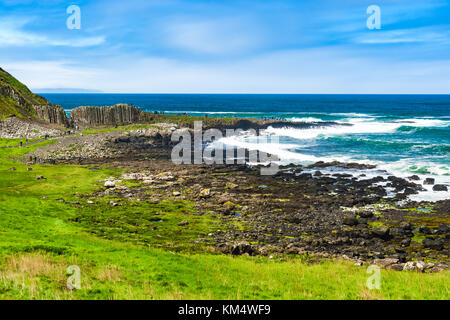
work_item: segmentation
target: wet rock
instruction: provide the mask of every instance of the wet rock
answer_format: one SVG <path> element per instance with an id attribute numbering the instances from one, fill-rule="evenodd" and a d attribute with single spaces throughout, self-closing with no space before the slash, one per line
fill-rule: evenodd
<path id="1" fill-rule="evenodd" d="M 410 180 L 412 180 L 419 181 L 420 179 L 420 177 L 418 175 L 414 175 L 407 178 Z"/>
<path id="2" fill-rule="evenodd" d="M 448 190 L 447 186 L 446 186 L 442 184 L 437 184 L 433 186 L 433 191 L 448 191 Z"/>
<path id="3" fill-rule="evenodd" d="M 423 183 L 425 185 L 434 185 L 435 181 L 435 179 L 433 178 L 426 178 Z"/>

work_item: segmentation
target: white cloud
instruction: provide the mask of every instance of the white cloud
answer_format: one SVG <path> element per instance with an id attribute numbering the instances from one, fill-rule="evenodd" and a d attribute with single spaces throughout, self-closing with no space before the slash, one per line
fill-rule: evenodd
<path id="1" fill-rule="evenodd" d="M 263 41 L 256 28 L 252 28 L 251 23 L 242 18 L 227 18 L 211 20 L 206 20 L 190 19 L 193 21 L 184 21 L 187 19 L 178 18 L 170 20 L 166 24 L 165 29 L 166 43 L 171 47 L 194 53 L 203 54 L 228 55 L 241 53 L 256 47 Z"/>

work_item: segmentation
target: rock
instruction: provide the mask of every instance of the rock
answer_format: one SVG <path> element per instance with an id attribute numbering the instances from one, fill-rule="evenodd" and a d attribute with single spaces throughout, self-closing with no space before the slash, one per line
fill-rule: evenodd
<path id="1" fill-rule="evenodd" d="M 359 215 L 361 218 L 371 218 L 373 217 L 373 213 L 369 211 L 364 211 L 366 212 L 360 212 Z"/>
<path id="2" fill-rule="evenodd" d="M 185 226 L 189 224 L 189 222 L 185 220 L 184 220 L 180 222 L 179 221 L 178 226 Z"/>
<path id="3" fill-rule="evenodd" d="M 28 167 L 27 170 L 28 171 L 33 171 L 33 168 L 32 167 Z"/>
<path id="4" fill-rule="evenodd" d="M 448 225 L 442 224 L 440 226 L 439 224 L 438 231 L 438 232 L 442 234 L 449 233 L 450 231 L 450 227 Z"/>
<path id="5" fill-rule="evenodd" d="M 90 204 L 94 204 L 94 201 L 90 200 L 88 200 L 87 203 Z"/>
<path id="6" fill-rule="evenodd" d="M 228 202 L 225 202 L 223 206 L 224 210 L 224 213 L 227 214 L 231 214 L 233 210 L 238 206 L 230 201 L 226 201 Z"/>
<path id="7" fill-rule="evenodd" d="M 404 247 L 406 247 L 410 246 L 411 240 L 412 239 L 405 239 L 401 241 L 401 245 Z"/>
<path id="8" fill-rule="evenodd" d="M 426 178 L 423 183 L 425 185 L 434 185 L 435 181 L 435 179 L 433 178 Z"/>
<path id="9" fill-rule="evenodd" d="M 349 216 L 345 216 L 343 220 L 343 222 L 345 225 L 354 226 L 358 224 L 358 219 L 355 218 L 357 217 Z"/>
<path id="10" fill-rule="evenodd" d="M 427 248 L 437 250 L 442 250 L 444 246 L 445 241 L 441 238 L 438 238 L 433 240 L 431 239 L 424 239 L 422 243 L 425 248 Z"/>
<path id="11" fill-rule="evenodd" d="M 416 181 L 420 180 L 420 177 L 418 175 L 414 175 L 407 178 L 410 180 L 414 180 Z"/>
<path id="12" fill-rule="evenodd" d="M 109 180 L 105 182 L 104 185 L 106 188 L 114 188 L 116 185 L 115 181 L 114 181 Z"/>
<path id="13" fill-rule="evenodd" d="M 432 273 L 439 272 L 444 270 L 448 270 L 449 268 L 449 266 L 445 264 L 436 264 L 427 271 L 432 272 L 434 272 Z"/>
<path id="14" fill-rule="evenodd" d="M 419 233 L 420 232 L 427 235 L 431 234 L 431 230 L 427 227 L 420 227 L 419 229 Z"/>
<path id="15" fill-rule="evenodd" d="M 118 206 L 118 203 L 113 201 L 109 201 L 111 202 L 109 204 L 114 207 Z"/>
<path id="16" fill-rule="evenodd" d="M 375 264 L 385 268 L 388 266 L 398 263 L 399 260 L 395 258 L 387 258 L 385 259 L 376 259 L 372 262 Z"/>
<path id="17" fill-rule="evenodd" d="M 391 236 L 390 233 L 390 229 L 386 226 L 382 226 L 377 228 L 371 231 L 372 235 L 376 237 L 384 240 L 388 240 Z"/>
<path id="18" fill-rule="evenodd" d="M 176 191 L 175 191 L 171 194 L 174 196 L 179 196 L 182 194 L 180 192 Z"/>
<path id="19" fill-rule="evenodd" d="M 397 271 L 401 271 L 405 269 L 404 268 L 405 264 L 403 263 L 398 263 L 394 264 L 390 265 L 389 264 L 388 269 Z"/>
<path id="20" fill-rule="evenodd" d="M 17 170 L 16 167 L 12 167 L 11 166 L 10 171 L 16 171 Z"/>
<path id="21" fill-rule="evenodd" d="M 202 189 L 199 194 L 200 199 L 201 198 L 205 198 L 209 197 L 211 193 L 210 189 Z"/>
<path id="22" fill-rule="evenodd" d="M 422 272 L 425 268 L 426 264 L 424 262 L 420 261 L 410 261 L 405 264 L 403 270 L 406 271 L 415 271 Z"/>
<path id="23" fill-rule="evenodd" d="M 118 104 L 113 106 L 99 107 L 84 106 L 76 108 L 71 111 L 71 115 L 73 119 L 83 126 L 113 125 L 118 124 L 143 122 L 150 119 L 151 115 L 140 110 L 136 107 L 125 104 Z"/>
<path id="24" fill-rule="evenodd" d="M 36 180 L 42 180 L 47 179 L 43 176 L 36 176 Z"/>
<path id="25" fill-rule="evenodd" d="M 230 182 L 227 182 L 225 188 L 228 189 L 234 189 L 238 187 L 238 185 L 234 183 Z"/>
<path id="26" fill-rule="evenodd" d="M 446 186 L 442 184 L 437 184 L 433 186 L 433 191 L 448 191 L 448 190 L 447 186 Z"/>
<path id="27" fill-rule="evenodd" d="M 248 242 L 244 241 L 242 241 L 233 246 L 231 253 L 233 255 L 239 255 L 246 254 L 246 253 L 250 255 L 254 254 L 254 251 L 252 247 Z"/>
<path id="28" fill-rule="evenodd" d="M 399 228 L 405 230 L 412 230 L 412 226 L 411 223 L 407 222 L 404 222 L 400 223 L 400 224 Z"/>

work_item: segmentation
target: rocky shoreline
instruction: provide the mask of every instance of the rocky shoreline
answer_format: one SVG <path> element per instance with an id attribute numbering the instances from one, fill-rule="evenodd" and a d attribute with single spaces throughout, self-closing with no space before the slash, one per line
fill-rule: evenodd
<path id="1" fill-rule="evenodd" d="M 373 167 L 367 165 L 319 162 L 307 167 L 296 165 L 284 166 L 275 176 L 260 176 L 258 167 L 243 165 L 174 165 L 170 159 L 171 146 L 170 134 L 180 126 L 170 123 L 158 123 L 143 129 L 132 130 L 128 132 L 113 131 L 82 135 L 61 137 L 55 144 L 47 146 L 27 155 L 24 161 L 37 156 L 48 163 L 82 164 L 92 166 L 110 166 L 124 168 L 125 173 L 106 182 L 103 190 L 89 196 L 93 198 L 113 195 L 124 200 L 111 205 L 123 205 L 127 200 L 146 199 L 160 201 L 167 199 L 184 199 L 196 202 L 196 214 L 214 214 L 236 226 L 192 241 L 209 243 L 213 240 L 216 251 L 234 255 L 264 255 L 269 256 L 291 254 L 298 255 L 308 254 L 318 258 L 344 258 L 360 265 L 373 263 L 395 270 L 413 270 L 432 272 L 448 269 L 449 262 L 450 222 L 450 200 L 431 202 L 416 202 L 407 200 L 408 196 L 420 191 L 423 187 L 416 177 L 407 179 L 391 176 L 365 177 L 363 171 Z M 357 175 L 324 172 L 328 167 L 334 167 L 354 170 Z M 136 187 L 127 187 L 117 184 L 118 179 L 137 183 Z M 388 195 L 385 186 L 393 190 L 393 195 Z"/>

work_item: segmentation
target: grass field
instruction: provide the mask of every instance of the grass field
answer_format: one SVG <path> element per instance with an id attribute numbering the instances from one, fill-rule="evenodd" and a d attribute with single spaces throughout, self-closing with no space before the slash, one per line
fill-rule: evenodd
<path id="1" fill-rule="evenodd" d="M 325 261 L 315 264 L 303 263 L 308 257 L 301 256 L 267 257 L 232 257 L 214 253 L 210 242 L 191 243 L 201 237 L 208 239 L 208 233 L 227 226 L 213 215 L 195 216 L 192 202 L 169 200 L 156 203 L 144 201 L 128 201 L 105 197 L 93 199 L 83 197 L 103 188 L 100 180 L 120 173 L 120 169 L 104 167 L 96 171 L 84 166 L 63 165 L 47 165 L 33 166 L 33 171 L 27 171 L 28 165 L 15 161 L 25 153 L 50 142 L 46 141 L 32 146 L 20 148 L 0 148 L 0 299 L 449 299 L 449 272 L 434 274 L 421 274 L 414 272 L 381 271 L 381 290 L 369 290 L 366 286 L 367 275 L 365 267 L 357 267 L 346 261 Z M 65 270 L 72 265 L 79 266 L 81 273 L 81 289 L 72 291 L 66 288 L 67 275 Z M 0 145 L 15 145 L 14 141 L 0 140 Z M 109 205 L 109 201 L 118 201 L 119 205 L 114 207 Z M 183 220 L 189 224 L 181 226 L 177 223 Z M 45 176 L 44 180 L 36 180 L 36 176 Z"/>

